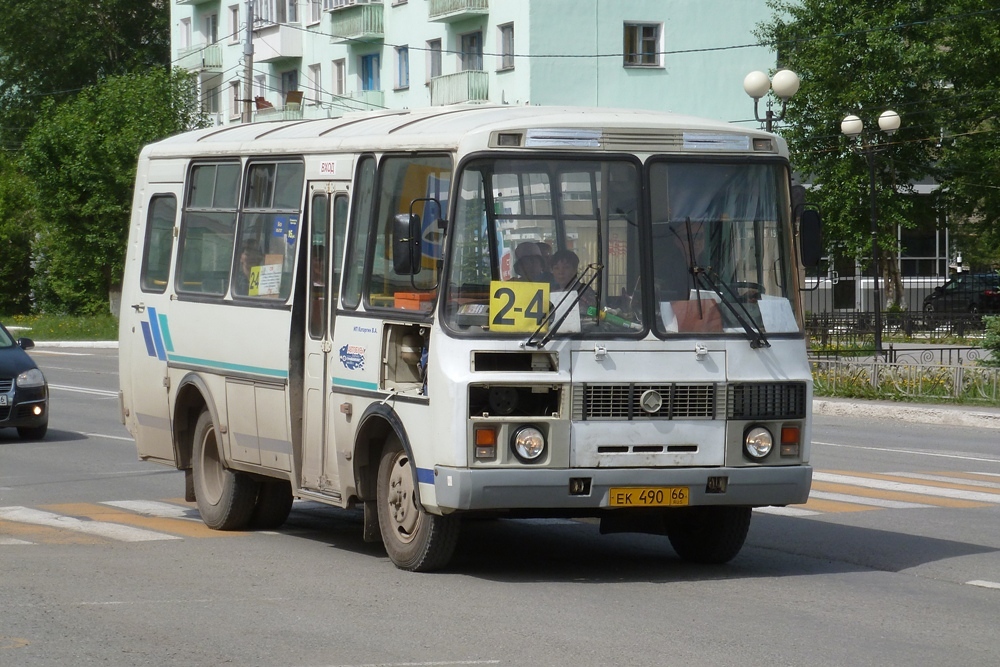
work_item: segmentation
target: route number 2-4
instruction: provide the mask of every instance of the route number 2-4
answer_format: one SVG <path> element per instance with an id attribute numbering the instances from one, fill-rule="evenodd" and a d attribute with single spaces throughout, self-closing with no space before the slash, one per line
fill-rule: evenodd
<path id="1" fill-rule="evenodd" d="M 549 313 L 549 285 L 545 283 L 492 281 L 490 288 L 490 329 L 499 332 L 534 332 Z"/>

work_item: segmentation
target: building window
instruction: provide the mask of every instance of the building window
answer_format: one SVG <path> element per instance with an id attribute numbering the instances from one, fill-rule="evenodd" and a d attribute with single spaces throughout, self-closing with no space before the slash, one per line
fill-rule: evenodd
<path id="1" fill-rule="evenodd" d="M 233 5 L 229 7 L 230 23 L 230 43 L 236 43 L 240 41 L 241 32 L 240 17 L 240 9 L 238 5 Z"/>
<path id="2" fill-rule="evenodd" d="M 442 41 L 438 39 L 426 41 L 427 53 L 427 84 L 433 78 L 441 76 L 442 72 Z"/>
<path id="3" fill-rule="evenodd" d="M 322 0 L 309 0 L 310 10 L 310 23 L 312 24 L 319 23 L 322 18 L 322 12 L 323 8 L 322 4 Z"/>
<path id="4" fill-rule="evenodd" d="M 661 24 L 630 24 L 626 23 L 624 27 L 624 66 L 628 67 L 639 66 L 661 66 L 660 42 L 661 30 Z"/>
<path id="5" fill-rule="evenodd" d="M 230 117 L 238 117 L 242 114 L 243 106 L 243 97 L 241 93 L 241 83 L 235 81 L 230 83 L 231 91 L 231 97 L 232 103 L 230 111 Z"/>
<path id="6" fill-rule="evenodd" d="M 379 53 L 365 55 L 360 57 L 361 85 L 361 89 L 365 91 L 376 91 L 381 90 L 380 77 L 380 55 Z"/>
<path id="7" fill-rule="evenodd" d="M 218 14 L 210 14 L 205 16 L 204 25 L 206 44 L 215 44 L 218 40 L 218 26 L 219 28 Z"/>
<path id="8" fill-rule="evenodd" d="M 215 114 L 219 112 L 219 97 L 220 89 L 216 87 L 208 90 L 205 94 L 203 102 L 203 111 L 210 114 Z"/>
<path id="9" fill-rule="evenodd" d="M 405 89 L 409 87 L 409 57 L 408 46 L 401 46 L 395 48 L 396 54 L 396 74 L 395 89 Z"/>
<path id="10" fill-rule="evenodd" d="M 333 60 L 332 66 L 333 76 L 333 93 L 338 96 L 343 96 L 346 92 L 346 64 L 344 59 Z"/>
<path id="11" fill-rule="evenodd" d="M 267 88 L 266 83 L 266 75 L 256 75 L 253 82 L 254 92 L 254 97 L 266 97 Z"/>
<path id="12" fill-rule="evenodd" d="M 190 18 L 185 18 L 180 20 L 178 39 L 180 49 L 186 49 L 191 47 L 192 35 L 192 27 Z"/>
<path id="13" fill-rule="evenodd" d="M 499 53 L 498 70 L 507 70 L 514 69 L 514 28 L 513 23 L 510 23 L 498 26 L 498 45 L 497 52 Z"/>
<path id="14" fill-rule="evenodd" d="M 310 80 L 308 83 L 308 88 L 311 92 L 312 99 L 305 102 L 316 105 L 320 104 L 322 100 L 322 76 L 320 64 L 314 64 L 309 66 L 309 72 Z"/>
<path id="15" fill-rule="evenodd" d="M 281 73 L 281 94 L 283 96 L 290 92 L 299 90 L 298 81 L 298 70 L 289 70 Z"/>
<path id="16" fill-rule="evenodd" d="M 461 35 L 460 42 L 461 46 L 460 61 L 460 71 L 481 71 L 483 68 L 483 51 L 482 32 L 478 31 Z"/>

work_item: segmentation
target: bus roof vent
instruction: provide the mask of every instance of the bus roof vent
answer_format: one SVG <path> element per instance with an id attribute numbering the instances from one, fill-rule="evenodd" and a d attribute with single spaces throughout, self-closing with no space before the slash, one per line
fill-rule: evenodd
<path id="1" fill-rule="evenodd" d="M 711 151 L 750 151 L 750 140 L 749 135 L 724 133 L 693 133 L 685 132 L 683 136 L 685 150 Z"/>
<path id="2" fill-rule="evenodd" d="M 637 152 L 675 152 L 681 149 L 683 145 L 681 133 L 677 132 L 634 129 L 615 129 L 604 131 L 604 150 L 614 151 Z"/>

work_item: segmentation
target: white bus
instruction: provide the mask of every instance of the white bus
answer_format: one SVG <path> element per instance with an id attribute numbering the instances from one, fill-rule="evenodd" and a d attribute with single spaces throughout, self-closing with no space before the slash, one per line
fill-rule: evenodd
<path id="1" fill-rule="evenodd" d="M 738 554 L 755 507 L 806 502 L 812 477 L 809 462 L 812 388 L 800 307 L 801 259 L 812 254 L 813 215 L 796 230 L 790 211 L 790 172 L 785 144 L 777 136 L 720 123 L 656 112 L 571 108 L 464 106 L 344 116 L 336 119 L 248 124 L 188 132 L 145 147 L 139 160 L 124 279 L 120 336 L 121 417 L 136 441 L 139 457 L 185 470 L 186 492 L 208 526 L 223 530 L 278 526 L 287 519 L 294 497 L 362 510 L 364 539 L 383 541 L 391 562 L 410 571 L 445 567 L 454 550 L 462 516 L 599 518 L 602 532 L 636 531 L 665 535 L 683 560 L 722 563 Z"/>

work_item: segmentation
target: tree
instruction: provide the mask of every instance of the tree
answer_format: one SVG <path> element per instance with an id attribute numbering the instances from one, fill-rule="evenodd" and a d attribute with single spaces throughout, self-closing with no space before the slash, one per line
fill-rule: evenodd
<path id="1" fill-rule="evenodd" d="M 942 132 L 966 133 L 974 120 L 977 128 L 993 122 L 984 110 L 995 97 L 995 84 L 1000 68 L 1000 45 L 995 24 L 1000 16 L 987 0 L 883 0 L 872 3 L 857 3 L 847 12 L 842 5 L 821 0 L 767 0 L 775 18 L 758 27 L 758 37 L 775 47 L 782 65 L 799 73 L 804 84 L 790 101 L 782 134 L 788 139 L 795 166 L 814 186 L 808 198 L 821 209 L 831 250 L 858 258 L 871 257 L 868 165 L 864 156 L 853 153 L 839 130 L 841 119 L 851 113 L 861 116 L 867 128 L 877 129 L 877 116 L 885 109 L 897 110 L 904 122 L 885 152 L 875 155 L 879 247 L 882 252 L 880 272 L 886 277 L 896 305 L 902 294 L 895 253 L 897 225 L 909 227 L 914 200 L 912 184 L 928 177 L 937 177 L 948 195 L 940 199 L 954 212 L 996 220 L 984 206 L 985 198 L 960 188 L 953 179 L 941 180 L 945 175 L 957 176 L 959 165 L 970 170 L 988 156 L 971 145 L 959 162 L 954 143 L 941 143 Z M 968 93 L 980 106 L 957 109 Z M 994 92 L 992 98 L 978 96 L 990 86 Z M 971 57 L 975 72 L 959 59 Z M 965 94 L 955 90 L 955 81 L 961 81 Z M 987 39 L 985 52 L 970 53 L 984 47 L 979 38 Z"/>
<path id="2" fill-rule="evenodd" d="M 153 68 L 146 73 L 112 77 L 79 93 L 75 98 L 59 105 L 51 101 L 44 106 L 36 124 L 24 142 L 22 166 L 25 174 L 35 182 L 42 225 L 35 249 L 37 282 L 36 291 L 43 303 L 76 315 L 106 312 L 109 291 L 119 286 L 123 267 L 137 159 L 143 145 L 202 123 L 193 79 L 185 73 Z"/>
<path id="3" fill-rule="evenodd" d="M 169 3 L 164 0 L 102 0 L 98 2 L 81 2 L 77 0 L 0 0 L 0 107 L 0 146 L 15 149 L 31 127 L 45 99 L 67 100 L 83 87 L 96 84 L 101 78 L 123 74 L 157 65 L 169 66 Z"/>
<path id="4" fill-rule="evenodd" d="M 6 153 L 0 152 L 0 287 L 0 314 L 24 314 L 30 310 L 31 242 L 36 229 L 31 181 L 17 171 L 15 164 Z"/>

